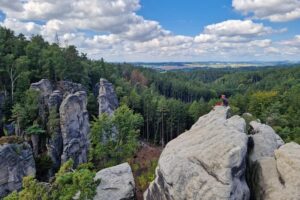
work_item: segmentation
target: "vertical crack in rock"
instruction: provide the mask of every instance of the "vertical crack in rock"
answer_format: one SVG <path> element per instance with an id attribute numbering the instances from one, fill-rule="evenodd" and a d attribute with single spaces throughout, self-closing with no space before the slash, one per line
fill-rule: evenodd
<path id="1" fill-rule="evenodd" d="M 62 135 L 63 143 L 64 148 L 61 157 L 61 162 L 63 163 L 67 161 L 68 159 L 72 158 L 74 161 L 74 167 L 81 163 L 87 162 L 87 156 L 89 144 L 88 137 L 89 130 L 89 126 L 88 113 L 86 108 L 87 100 L 86 94 L 83 90 L 74 94 L 70 94 L 65 98 L 61 104 L 59 111 L 60 111 L 60 122 Z"/>

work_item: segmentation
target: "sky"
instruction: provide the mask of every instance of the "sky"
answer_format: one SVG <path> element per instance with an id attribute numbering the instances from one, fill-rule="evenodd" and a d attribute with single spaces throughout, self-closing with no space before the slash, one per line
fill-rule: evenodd
<path id="1" fill-rule="evenodd" d="M 33 35 L 39 34 L 51 43 L 55 41 L 55 36 L 58 35 L 60 46 L 75 45 L 80 52 L 86 53 L 92 59 L 103 58 L 108 61 L 115 62 L 151 62 L 186 61 L 300 61 L 300 0 L 170 0 L 0 0 L 0 25 L 14 30 L 16 34 L 22 33 L 29 38 Z"/>

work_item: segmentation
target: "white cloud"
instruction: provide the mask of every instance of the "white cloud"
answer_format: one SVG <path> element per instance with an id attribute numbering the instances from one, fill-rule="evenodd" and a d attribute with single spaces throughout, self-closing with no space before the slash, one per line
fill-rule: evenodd
<path id="1" fill-rule="evenodd" d="M 251 14 L 256 18 L 263 19 L 267 19 L 274 22 L 281 22 L 294 20 L 300 18 L 300 1 L 298 0 L 233 0 L 232 5 L 237 11 L 241 11 L 242 13 L 246 15 Z"/>
<path id="2" fill-rule="evenodd" d="M 0 0 L 0 9 L 6 14 L 6 18 L 0 25 L 5 26 L 12 29 L 18 33 L 23 33 L 28 36 L 35 34 L 41 34 L 48 42 L 53 42 L 56 34 L 58 34 L 61 45 L 68 44 L 76 45 L 80 51 L 87 53 L 90 58 L 98 58 L 103 57 L 108 60 L 113 61 L 153 61 L 174 60 L 178 61 L 183 60 L 211 60 L 246 59 L 255 56 L 262 58 L 272 55 L 276 56 L 280 55 L 295 55 L 300 52 L 299 48 L 300 44 L 298 36 L 292 39 L 274 43 L 268 38 L 270 34 L 276 34 L 287 30 L 275 30 L 260 23 L 255 23 L 251 20 L 230 20 L 205 26 L 203 31 L 196 36 L 192 36 L 176 35 L 162 27 L 159 22 L 146 19 L 136 13 L 141 6 L 139 0 L 49 0 L 27 0 L 22 2 L 19 0 Z M 285 54 L 277 49 L 285 48 Z M 293 48 L 287 49 L 288 45 Z"/>
<path id="3" fill-rule="evenodd" d="M 7 18 L 2 22 L 0 22 L 0 25 L 8 28 L 13 30 L 18 34 L 22 33 L 23 34 L 27 36 L 35 35 L 40 33 L 42 29 L 43 28 L 39 25 L 33 22 L 22 22 L 16 19 L 11 18 Z"/>

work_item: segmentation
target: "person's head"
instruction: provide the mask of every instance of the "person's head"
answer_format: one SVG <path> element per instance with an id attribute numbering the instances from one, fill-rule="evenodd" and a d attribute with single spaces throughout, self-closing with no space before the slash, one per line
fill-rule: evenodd
<path id="1" fill-rule="evenodd" d="M 226 98 L 226 97 L 223 93 L 221 96 L 222 99 Z"/>

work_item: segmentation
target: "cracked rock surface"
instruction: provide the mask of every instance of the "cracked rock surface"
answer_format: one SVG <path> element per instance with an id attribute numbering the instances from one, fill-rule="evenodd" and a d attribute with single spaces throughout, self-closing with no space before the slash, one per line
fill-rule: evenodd
<path id="1" fill-rule="evenodd" d="M 221 106 L 217 106 L 208 114 L 201 117 L 190 130 L 182 134 L 175 139 L 168 143 L 161 155 L 156 172 L 156 178 L 151 184 L 144 194 L 144 199 L 149 200 L 196 200 L 200 199 L 205 200 L 224 199 L 241 200 L 250 198 L 250 192 L 245 180 L 246 160 L 248 138 L 245 132 L 246 121 L 238 116 L 234 116 L 228 119 L 229 114 L 228 108 Z"/>
<path id="2" fill-rule="evenodd" d="M 101 181 L 97 188 L 97 193 L 95 197 L 94 196 L 94 200 L 134 200 L 135 198 L 135 184 L 131 168 L 128 163 L 124 163 L 119 165 L 112 167 L 104 169 L 98 172 L 97 173 L 94 179 L 96 180 L 100 180 Z"/>

